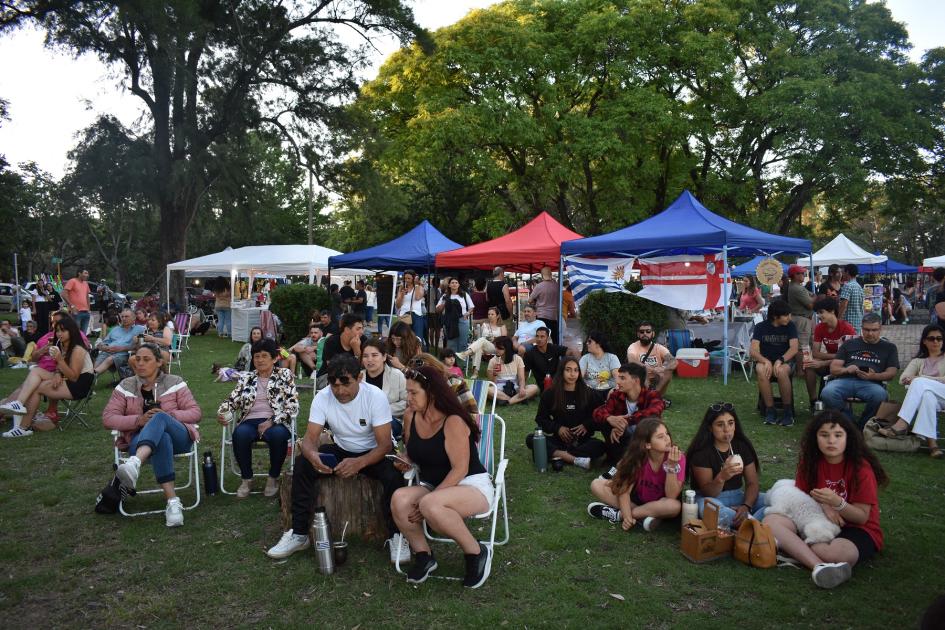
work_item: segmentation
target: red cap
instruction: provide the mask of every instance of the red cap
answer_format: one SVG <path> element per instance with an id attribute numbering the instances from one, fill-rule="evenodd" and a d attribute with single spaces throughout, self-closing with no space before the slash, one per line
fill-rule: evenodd
<path id="1" fill-rule="evenodd" d="M 789 267 L 788 272 L 789 277 L 799 273 L 803 274 L 807 274 L 807 268 L 800 265 L 794 264 Z"/>

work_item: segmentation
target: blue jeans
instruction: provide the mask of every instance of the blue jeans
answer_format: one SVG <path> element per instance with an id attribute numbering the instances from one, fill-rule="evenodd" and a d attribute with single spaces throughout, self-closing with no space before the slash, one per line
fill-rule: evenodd
<path id="1" fill-rule="evenodd" d="M 411 327 L 416 336 L 426 343 L 425 335 L 426 331 L 426 316 L 418 316 L 415 312 L 412 316 L 412 322 Z"/>
<path id="2" fill-rule="evenodd" d="M 234 455 L 239 466 L 242 479 L 248 480 L 253 478 L 252 462 L 252 444 L 260 439 L 268 444 L 270 458 L 269 477 L 278 478 L 287 455 L 288 449 L 288 440 L 292 437 L 289 428 L 279 424 L 275 424 L 265 431 L 261 439 L 258 434 L 258 426 L 269 419 L 258 418 L 245 420 L 237 425 L 232 434 Z"/>
<path id="3" fill-rule="evenodd" d="M 75 320 L 80 331 L 84 333 L 88 334 L 91 317 L 90 311 L 78 311 L 74 316 L 74 320 Z"/>
<path id="4" fill-rule="evenodd" d="M 139 446 L 149 446 L 152 450 L 150 461 L 154 470 L 157 483 L 161 484 L 174 481 L 175 477 L 173 459 L 174 455 L 186 453 L 192 448 L 193 442 L 186 426 L 167 413 L 159 412 L 151 418 L 143 428 L 132 437 L 128 451 L 130 455 L 134 455 Z"/>
<path id="5" fill-rule="evenodd" d="M 731 529 L 736 513 L 735 509 L 744 503 L 745 494 L 743 488 L 721 491 L 717 497 L 710 497 L 722 505 L 719 511 L 719 526 Z M 767 507 L 765 493 L 760 493 L 750 511 L 753 517 L 760 521 L 764 516 Z M 699 517 L 703 517 L 706 497 L 697 493 L 696 498 Z"/>
<path id="6" fill-rule="evenodd" d="M 391 315 L 377 315 L 377 329 L 381 336 L 385 336 L 385 328 L 389 330 L 391 323 Z"/>
<path id="7" fill-rule="evenodd" d="M 232 324 L 231 323 L 231 308 L 220 308 L 213 310 L 217 317 L 217 330 L 218 334 L 222 334 L 231 335 Z"/>
<path id="8" fill-rule="evenodd" d="M 851 377 L 849 378 L 839 378 L 828 382 L 821 392 L 820 397 L 826 407 L 840 411 L 850 417 L 845 401 L 849 397 L 857 397 L 865 402 L 865 407 L 859 422 L 859 427 L 863 428 L 868 420 L 875 416 L 880 404 L 888 399 L 888 391 L 878 383 Z"/>
<path id="9" fill-rule="evenodd" d="M 371 323 L 374 317 L 375 307 L 365 307 L 365 323 Z"/>
<path id="10" fill-rule="evenodd" d="M 458 336 L 454 339 L 447 340 L 447 347 L 458 353 L 458 352 L 465 351 L 468 346 L 469 338 L 469 320 L 464 319 L 460 319 L 458 323 Z"/>

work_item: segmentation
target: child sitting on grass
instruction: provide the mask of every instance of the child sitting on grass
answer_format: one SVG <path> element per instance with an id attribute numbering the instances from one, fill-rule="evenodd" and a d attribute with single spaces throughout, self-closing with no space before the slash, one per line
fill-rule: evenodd
<path id="1" fill-rule="evenodd" d="M 685 457 L 673 442 L 667 427 L 660 418 L 650 417 L 642 420 L 637 426 L 626 452 L 616 467 L 616 472 L 611 480 L 600 476 L 591 483 L 591 492 L 603 502 L 592 502 L 587 507 L 588 513 L 593 517 L 609 521 L 614 524 L 621 523 L 624 530 L 628 530 L 641 520 L 645 531 L 653 531 L 663 519 L 677 517 L 681 510 L 680 496 L 685 476 Z"/>
<path id="2" fill-rule="evenodd" d="M 456 365 L 457 360 L 457 356 L 454 350 L 449 348 L 447 348 L 442 350 L 441 355 L 441 360 L 446 367 L 448 372 L 452 375 L 460 378 L 464 377 L 463 370 Z"/>

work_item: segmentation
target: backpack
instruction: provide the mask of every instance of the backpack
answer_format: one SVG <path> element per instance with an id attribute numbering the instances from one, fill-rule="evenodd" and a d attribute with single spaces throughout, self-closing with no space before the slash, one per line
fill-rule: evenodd
<path id="1" fill-rule="evenodd" d="M 771 528 L 760 521 L 753 519 L 745 519 L 740 526 L 736 535 L 733 554 L 736 560 L 751 567 L 762 568 L 771 568 L 776 566 L 777 554 L 775 538 Z"/>
<path id="2" fill-rule="evenodd" d="M 134 490 L 130 490 L 122 486 L 116 474 L 97 497 L 94 509 L 96 513 L 103 514 L 114 514 L 118 512 L 120 503 L 128 497 L 134 495 Z"/>
<path id="3" fill-rule="evenodd" d="M 863 430 L 864 440 L 867 446 L 872 449 L 877 451 L 896 452 L 914 452 L 918 451 L 922 444 L 922 440 L 918 436 L 911 434 L 890 438 L 885 437 L 878 432 L 883 425 L 874 418 L 868 421 Z"/>

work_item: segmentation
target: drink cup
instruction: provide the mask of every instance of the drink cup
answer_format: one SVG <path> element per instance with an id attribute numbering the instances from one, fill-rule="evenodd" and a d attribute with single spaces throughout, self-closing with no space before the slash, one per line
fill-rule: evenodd
<path id="1" fill-rule="evenodd" d="M 49 356 L 54 359 L 58 358 L 61 354 L 61 349 L 57 346 L 50 346 L 49 351 Z"/>
<path id="2" fill-rule="evenodd" d="M 733 454 L 730 458 L 730 461 L 734 464 L 738 465 L 739 467 L 743 467 L 743 461 L 741 456 L 737 454 Z"/>

